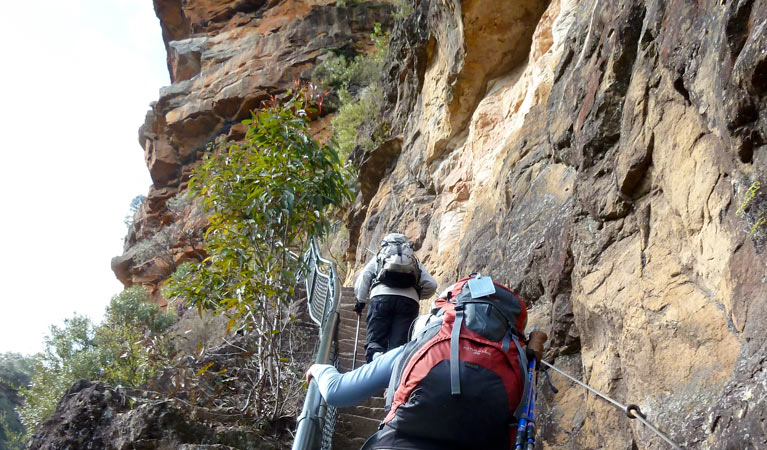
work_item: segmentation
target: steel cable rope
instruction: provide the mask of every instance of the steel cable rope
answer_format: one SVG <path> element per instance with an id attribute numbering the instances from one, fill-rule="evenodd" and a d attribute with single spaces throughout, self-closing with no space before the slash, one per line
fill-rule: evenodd
<path id="1" fill-rule="evenodd" d="M 662 432 L 646 420 L 646 416 L 643 414 L 638 406 L 634 404 L 628 405 L 624 405 L 575 378 L 549 363 L 545 361 L 541 361 L 541 363 L 566 377 L 572 381 L 592 392 L 598 396 L 611 403 L 625 412 L 630 419 L 637 419 L 655 433 L 663 440 L 677 450 L 681 450 L 681 447 L 676 444 L 672 441 Z"/>

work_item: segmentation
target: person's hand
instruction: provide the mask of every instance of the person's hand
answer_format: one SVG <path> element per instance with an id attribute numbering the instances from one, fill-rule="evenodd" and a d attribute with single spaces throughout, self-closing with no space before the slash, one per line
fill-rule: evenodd
<path id="1" fill-rule="evenodd" d="M 363 303 L 358 300 L 355 301 L 354 310 L 358 316 L 360 316 L 365 306 L 365 303 Z"/>
<path id="2" fill-rule="evenodd" d="M 307 389 L 313 376 L 311 371 L 312 367 L 310 367 L 307 371 L 305 375 L 305 380 Z"/>
<path id="3" fill-rule="evenodd" d="M 528 344 L 528 348 L 534 352 L 538 361 L 541 361 L 542 357 L 543 350 L 544 344 L 548 338 L 546 334 L 541 331 L 535 330 L 530 333 Z"/>

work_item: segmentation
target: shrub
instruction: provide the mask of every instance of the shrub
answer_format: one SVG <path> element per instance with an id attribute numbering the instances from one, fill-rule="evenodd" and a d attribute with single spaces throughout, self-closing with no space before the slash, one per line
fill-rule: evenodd
<path id="1" fill-rule="evenodd" d="M 158 305 L 150 302 L 144 287 L 134 285 L 113 298 L 106 310 L 103 324 L 95 329 L 94 341 L 105 367 L 99 379 L 114 385 L 125 385 L 135 387 L 142 385 L 167 363 L 173 351 L 173 347 L 163 333 L 176 322 L 176 316 L 161 311 Z"/>
<path id="2" fill-rule="evenodd" d="M 337 3 L 336 3 L 338 7 L 355 6 L 363 2 L 365 0 L 337 0 Z"/>
<path id="3" fill-rule="evenodd" d="M 307 93 L 302 91 L 279 104 L 275 101 L 263 110 L 252 113 L 252 119 L 244 122 L 249 127 L 243 143 L 224 143 L 207 155 L 195 171 L 189 184 L 191 193 L 200 199 L 203 210 L 208 214 L 210 225 L 205 234 L 206 252 L 211 255 L 190 271 L 186 265 L 169 279 L 164 293 L 166 297 L 181 297 L 199 309 L 231 313 L 229 328 L 242 318 L 259 338 L 256 353 L 259 374 L 254 386 L 254 408 L 259 417 L 273 419 L 280 409 L 286 381 L 285 365 L 291 361 L 291 355 L 283 353 L 282 336 L 293 318 L 285 307 L 293 295 L 300 262 L 292 256 L 293 252 L 300 254 L 311 236 L 323 236 L 329 226 L 328 211 L 350 200 L 346 177 L 335 150 L 326 144 L 317 143 L 310 134 L 308 120 L 316 111 L 306 105 Z M 263 390 L 268 387 L 271 391 L 270 404 L 266 405 Z"/>
<path id="4" fill-rule="evenodd" d="M 408 15 L 413 11 L 412 0 L 388 0 L 389 2 L 394 4 L 396 9 L 393 13 L 393 17 L 396 19 L 402 18 Z M 353 6 L 358 5 L 364 2 L 366 0 L 337 0 L 337 6 L 341 7 L 348 6 Z"/>
<path id="5" fill-rule="evenodd" d="M 412 0 L 392 0 L 396 8 L 395 12 L 392 14 L 395 19 L 401 19 L 411 14 L 414 10 L 412 3 Z"/>
<path id="6" fill-rule="evenodd" d="M 148 263 L 157 258 L 161 262 L 163 267 L 159 271 L 158 276 L 166 276 L 175 271 L 176 267 L 174 255 L 174 246 L 177 241 L 174 231 L 181 225 L 174 224 L 164 227 L 149 237 L 136 242 L 132 249 L 134 261 L 139 266 Z"/>
<path id="7" fill-rule="evenodd" d="M 337 144 L 340 157 L 345 160 L 349 158 L 358 144 L 364 152 L 370 151 L 380 145 L 383 139 L 382 128 L 375 127 L 373 132 L 368 134 L 361 131 L 363 124 L 376 118 L 379 106 L 383 101 L 383 91 L 379 82 L 375 82 L 362 91 L 358 98 L 354 99 L 345 91 L 340 92 L 341 107 L 331 121 L 334 139 Z"/>
<path id="8" fill-rule="evenodd" d="M 19 402 L 16 394 L 18 389 L 27 386 L 30 380 L 34 364 L 34 359 L 15 353 L 0 354 L 0 448 L 14 450 L 23 448 L 23 438 L 25 431 L 16 410 Z"/>
<path id="9" fill-rule="evenodd" d="M 2 410 L 0 413 L 0 448 L 7 450 L 23 450 L 26 446 L 26 437 L 23 426 L 18 421 L 15 411 Z"/>
<path id="10" fill-rule="evenodd" d="M 0 354 L 0 381 L 4 382 L 9 385 L 14 387 L 23 386 L 27 384 L 31 375 L 34 364 L 34 359 L 17 353 L 12 352 Z"/>
<path id="11" fill-rule="evenodd" d="M 200 248 L 202 243 L 202 232 L 198 226 L 188 226 L 195 221 L 201 214 L 200 208 L 192 200 L 186 192 L 182 192 L 169 199 L 166 203 L 166 207 L 173 219 L 171 223 L 163 227 L 150 236 L 135 243 L 132 248 L 134 262 L 137 266 L 148 265 L 142 269 L 162 279 L 166 278 L 178 268 L 178 249 L 188 246 L 194 249 Z M 203 258 L 202 254 L 197 254 L 198 260 Z"/>
<path id="12" fill-rule="evenodd" d="M 129 212 L 124 219 L 125 225 L 129 228 L 132 226 L 134 219 L 135 214 L 141 206 L 146 199 L 146 196 L 142 195 L 137 195 L 139 196 L 134 197 L 131 202 L 129 206 Z"/>
<path id="13" fill-rule="evenodd" d="M 313 72 L 313 77 L 317 82 L 336 89 L 356 92 L 358 87 L 366 87 L 379 78 L 384 65 L 387 48 L 391 33 L 383 31 L 380 23 L 375 23 L 373 32 L 370 36 L 374 49 L 369 55 L 357 55 L 350 60 L 342 54 L 333 54 L 318 65 Z"/>
<path id="14" fill-rule="evenodd" d="M 383 69 L 390 36 L 389 32 L 383 32 L 380 24 L 375 24 L 374 30 L 370 37 L 374 45 L 374 50 L 368 55 L 358 55 L 350 62 L 342 55 L 331 56 L 316 68 L 313 75 L 319 82 L 337 89 L 340 105 L 337 113 L 332 121 L 333 133 L 333 140 L 337 143 L 339 155 L 342 161 L 347 159 L 358 144 L 363 151 L 369 151 L 381 144 L 384 132 L 380 126 L 362 127 L 363 124 L 379 120 L 379 109 L 383 102 L 383 91 L 380 80 L 380 75 Z M 373 129 L 373 132 L 364 132 L 363 129 Z"/>
<path id="15" fill-rule="evenodd" d="M 205 311 L 201 314 L 196 311 L 188 310 L 188 308 L 183 308 L 179 315 L 179 321 L 175 324 L 173 328 L 175 347 L 182 355 L 200 355 L 201 349 L 209 347 L 213 343 L 221 342 L 226 336 L 226 329 L 228 321 L 225 316 L 212 314 Z M 190 263 L 186 263 L 177 270 L 179 277 L 187 268 L 194 272 L 194 264 Z"/>
<path id="16" fill-rule="evenodd" d="M 323 85 L 337 89 L 347 88 L 356 75 L 351 68 L 346 56 L 342 54 L 331 54 L 314 69 L 313 74 L 314 79 Z"/>
<path id="17" fill-rule="evenodd" d="M 185 191 L 179 193 L 175 195 L 166 202 L 166 207 L 168 211 L 172 214 L 174 218 L 180 218 L 188 208 L 193 207 L 193 203 L 192 199 L 189 194 Z"/>
<path id="18" fill-rule="evenodd" d="M 767 194 L 762 189 L 761 182 L 757 180 L 752 183 L 746 192 L 739 208 L 736 213 L 742 216 L 745 220 L 749 230 L 749 234 L 758 248 L 762 247 L 767 241 Z"/>
<path id="19" fill-rule="evenodd" d="M 175 321 L 175 317 L 160 311 L 159 306 L 148 302 L 148 295 L 142 287 L 136 286 L 125 290 L 111 299 L 102 324 L 95 325 L 85 316 L 77 315 L 65 320 L 63 327 L 51 326 L 49 335 L 44 340 L 44 351 L 35 356 L 35 367 L 29 386 L 20 390 L 23 403 L 19 410 L 22 421 L 27 430 L 32 430 L 51 415 L 64 392 L 76 381 L 81 379 L 106 381 L 111 384 L 136 387 L 144 383 L 160 369 L 170 357 L 172 350 L 162 333 Z"/>
<path id="20" fill-rule="evenodd" d="M 94 330 L 92 322 L 85 316 L 76 315 L 71 318 L 64 320 L 64 327 L 50 326 L 50 333 L 44 340 L 45 350 L 36 356 L 34 372 L 29 387 L 20 389 L 20 393 L 23 403 L 19 410 L 19 414 L 26 429 L 31 431 L 51 415 L 64 392 L 78 379 L 96 379 L 101 373 L 101 364 L 98 353 L 94 351 Z"/>

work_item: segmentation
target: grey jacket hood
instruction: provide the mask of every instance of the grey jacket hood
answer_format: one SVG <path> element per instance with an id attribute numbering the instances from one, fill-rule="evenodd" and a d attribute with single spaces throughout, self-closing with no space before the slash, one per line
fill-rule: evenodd
<path id="1" fill-rule="evenodd" d="M 389 233 L 389 234 L 385 236 L 382 240 L 383 243 L 385 241 L 388 242 L 411 243 L 409 239 L 404 234 L 398 233 Z"/>

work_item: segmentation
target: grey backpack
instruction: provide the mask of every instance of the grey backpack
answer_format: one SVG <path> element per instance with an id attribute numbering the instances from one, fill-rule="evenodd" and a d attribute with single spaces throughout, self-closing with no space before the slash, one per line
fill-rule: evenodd
<path id="1" fill-rule="evenodd" d="M 418 262 L 411 245 L 406 239 L 398 239 L 394 240 L 382 240 L 381 247 L 376 257 L 377 265 L 377 275 L 375 280 L 375 284 L 383 284 L 390 287 L 399 288 L 418 287 L 420 280 L 420 270 Z"/>

